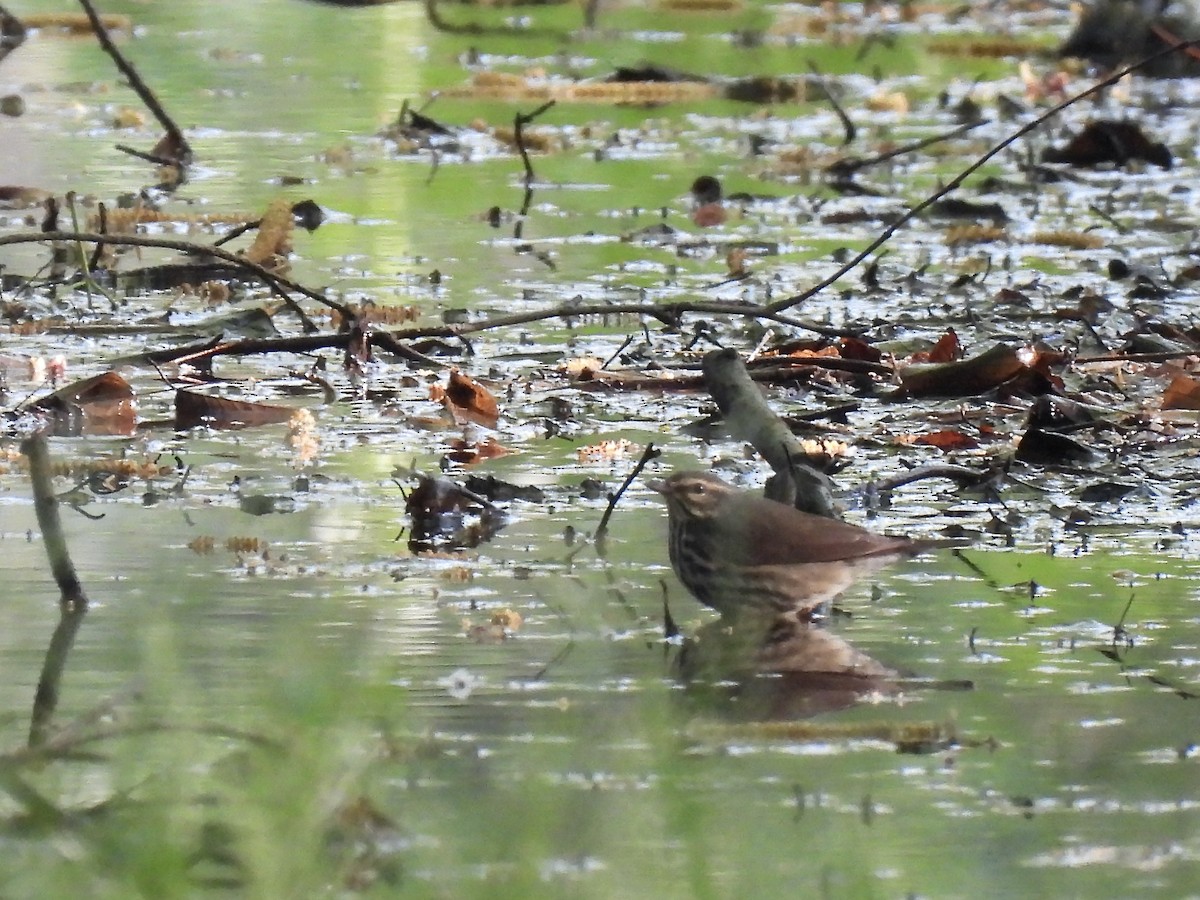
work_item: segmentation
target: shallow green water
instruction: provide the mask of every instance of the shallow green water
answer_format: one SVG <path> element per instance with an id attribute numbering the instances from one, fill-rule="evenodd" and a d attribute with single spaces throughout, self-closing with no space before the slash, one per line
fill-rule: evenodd
<path id="1" fill-rule="evenodd" d="M 947 554 L 924 556 L 851 587 L 828 631 L 886 665 L 936 681 L 973 681 L 973 692 L 910 687 L 815 719 L 816 730 L 755 728 L 756 702 L 791 701 L 761 684 L 683 686 L 677 676 L 678 645 L 662 640 L 663 581 L 674 617 L 693 636 L 712 621 L 669 574 L 663 508 L 640 486 L 621 502 L 604 555 L 563 531 L 593 532 L 605 502 L 578 498 L 585 474 L 616 484 L 633 462 L 578 464 L 576 444 L 623 437 L 665 446 L 664 468 L 699 464 L 715 451 L 677 430 L 696 416 L 706 397 L 553 391 L 575 405 L 577 441 L 544 437 L 538 405 L 554 374 L 529 352 L 609 357 L 639 322 L 572 327 L 546 322 L 480 339 L 464 369 L 529 389 L 506 398 L 501 440 L 523 451 L 481 467 L 497 476 L 548 488 L 546 504 L 514 502 L 510 524 L 466 559 L 414 558 L 400 532 L 406 522 L 393 468 L 436 469 L 448 435 L 414 428 L 408 416 L 432 413 L 423 376 L 408 384 L 399 365 L 383 364 L 371 383 L 397 392 L 389 404 L 342 400 L 316 410 L 322 447 L 309 492 L 299 493 L 281 425 L 198 437 L 157 427 L 134 439 L 56 439 L 59 459 L 177 453 L 192 471 L 182 493 L 143 503 L 144 484 L 87 505 L 96 522 L 64 509 L 71 550 L 93 602 L 68 661 L 56 724 L 130 731 L 80 747 L 99 756 L 5 766 L 3 882 L 6 896 L 334 895 L 620 897 L 1189 896 L 1200 877 L 1200 794 L 1196 787 L 1197 584 L 1194 538 L 1168 535 L 1170 522 L 1194 520 L 1184 487 L 1162 486 L 1165 501 L 1110 507 L 1092 529 L 1068 529 L 1044 511 L 1072 491 L 1055 473 L 1025 473 L 1040 491 L 1013 487 L 1008 503 L 1027 512 L 1010 549 L 986 537 L 968 555 L 992 584 Z M 218 210 L 257 210 L 278 193 L 282 174 L 309 181 L 285 191 L 339 213 L 312 236 L 297 236 L 297 280 L 420 307 L 429 322 L 448 308 L 503 312 L 583 297 L 686 296 L 723 277 L 724 248 L 677 253 L 619 239 L 662 218 L 687 228 L 686 191 L 696 173 L 718 171 L 738 189 L 759 183 L 738 142 L 746 109 L 719 100 L 693 108 L 557 107 L 554 121 L 625 135 L 606 159 L 582 136 L 577 150 L 536 160 L 540 187 L 526 231 L 554 254 L 556 269 L 512 250 L 511 225 L 491 230 L 483 214 L 521 205 L 520 160 L 494 149 L 469 162 L 399 157 L 373 134 L 410 97 L 463 82 L 470 39 L 431 34 L 415 4 L 350 12 L 284 0 L 123 5 L 142 30 L 124 45 L 191 135 L 200 169 L 179 196 Z M 0 64 L 0 78 L 26 96 L 27 116 L 0 124 L 8 155 L 0 181 L 110 196 L 149 183 L 151 172 L 110 149 L 118 141 L 150 146 L 157 130 L 120 135 L 105 126 L 111 104 L 133 103 L 89 41 L 39 37 Z M 38 671 L 58 614 L 25 478 L 13 462 L 0 477 L 0 553 L 5 599 L 0 640 L 0 717 L 6 750 L 23 747 Z M 739 20 L 687 20 L 688 40 L 662 43 L 671 64 L 703 58 L 720 71 L 803 70 L 781 46 L 750 56 L 718 36 L 767 14 L 755 4 Z M 982 528 L 988 507 L 924 483 L 900 490 L 871 527 L 932 534 L 946 517 Z M 734 235 L 797 241 L 778 262 L 781 291 L 830 266 L 811 231 L 791 237 L 792 199 L 729 224 Z M 125 336 L 1 335 L 0 354 L 64 353 L 73 378 L 134 350 Z M 960 73 L 901 46 L 874 61 L 932 96 Z M 960 741 L 925 753 L 901 753 L 880 735 L 902 725 L 937 725 Z M 442 99 L 427 111 L 453 123 L 511 121 L 514 105 Z M 600 36 L 573 47 L 581 57 L 631 64 L 655 44 Z M 486 47 L 518 68 L 556 58 L 557 44 L 506 38 Z M 143 421 L 169 419 L 170 398 L 152 372 L 133 372 Z M 842 483 L 856 485 L 896 467 L 895 452 L 870 441 Z M 224 377 L 274 378 L 309 362 L 269 358 L 217 364 Z M 244 492 L 292 498 L 292 512 L 250 517 L 229 485 L 238 475 Z M 469 628 L 508 608 L 524 620 L 504 642 L 472 641 Z M 774 109 L 798 134 L 819 121 L 824 141 L 838 135 L 824 108 Z M 64 817 L 30 816 L 13 776 L 49 799 Z M 613 11 L 612 28 L 661 28 L 661 13 Z M 837 319 L 866 299 L 847 295 L 805 313 Z M 27 272 L 38 250 L 2 248 L 6 265 Z M 270 545 L 269 557 L 224 549 L 232 536 Z M 575 9 L 534 11 L 540 22 L 575 27 Z M 827 72 L 853 71 L 855 65 L 814 44 Z M 866 224 L 822 239 L 854 245 L 874 233 Z M 321 154 L 346 143 L 353 162 L 331 167 Z M 329 377 L 344 397 L 352 390 L 333 353 Z M 792 196 L 796 185 L 766 179 L 762 191 Z M 134 297 L 131 310 L 178 302 Z M 105 92 L 61 88 L 74 82 L 105 84 Z M 209 554 L 188 548 L 203 535 L 215 540 Z M 866 398 L 864 421 L 889 412 Z M 1065 13 L 1039 34 L 1066 30 Z"/>

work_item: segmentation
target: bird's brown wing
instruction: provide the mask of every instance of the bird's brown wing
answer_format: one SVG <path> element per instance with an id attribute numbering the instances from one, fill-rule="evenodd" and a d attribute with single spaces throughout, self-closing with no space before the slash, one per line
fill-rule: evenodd
<path id="1" fill-rule="evenodd" d="M 914 551 L 915 545 L 908 539 L 876 534 L 854 525 L 801 512 L 783 504 L 750 495 L 734 497 L 725 512 L 733 513 L 727 520 L 730 526 L 728 552 L 742 561 L 764 565 L 792 564 L 806 562 L 827 562 Z M 738 534 L 749 538 L 736 539 Z"/>

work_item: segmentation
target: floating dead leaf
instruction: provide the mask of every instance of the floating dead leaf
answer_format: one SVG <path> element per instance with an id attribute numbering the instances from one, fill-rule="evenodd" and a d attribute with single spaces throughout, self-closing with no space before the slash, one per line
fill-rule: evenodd
<path id="1" fill-rule="evenodd" d="M 890 112 L 900 114 L 908 114 L 910 107 L 908 97 L 902 92 L 894 91 L 875 94 L 866 101 L 867 108 L 875 112 Z"/>
<path id="2" fill-rule="evenodd" d="M 947 429 L 919 435 L 913 437 L 912 444 L 924 446 L 932 446 L 944 451 L 974 449 L 979 446 L 978 442 L 972 437 L 954 429 Z"/>
<path id="3" fill-rule="evenodd" d="M 840 346 L 830 345 L 825 346 L 813 347 L 797 347 L 787 353 L 787 359 L 796 359 L 841 358 L 841 350 Z"/>
<path id="4" fill-rule="evenodd" d="M 158 465 L 155 460 L 118 459 L 106 458 L 84 460 L 76 459 L 56 459 L 51 464 L 51 472 L 54 477 L 86 478 L 92 484 L 97 478 L 104 482 L 114 478 L 126 483 L 135 478 L 147 480 L 167 474 L 170 468 Z M 26 457 L 19 457 L 23 462 Z"/>
<path id="5" fill-rule="evenodd" d="M 519 613 L 509 608 L 505 608 L 492 614 L 487 624 L 477 624 L 468 619 L 463 620 L 463 628 L 466 635 L 473 641 L 486 644 L 499 643 L 507 639 L 523 625 L 523 619 Z"/>
<path id="6" fill-rule="evenodd" d="M 982 354 L 968 359 L 944 364 L 910 366 L 900 371 L 901 391 L 909 397 L 930 396 L 968 396 L 984 392 L 1020 374 L 1027 368 L 1013 347 L 1005 344 L 997 344 Z"/>
<path id="7" fill-rule="evenodd" d="M 838 340 L 838 352 L 842 359 L 851 359 L 877 363 L 881 361 L 883 354 L 878 348 L 858 338 L 852 337 L 843 337 Z"/>
<path id="8" fill-rule="evenodd" d="M 489 539 L 504 526 L 507 520 L 503 512 L 488 500 L 444 477 L 419 476 L 418 486 L 408 492 L 405 499 L 405 508 L 411 519 L 409 549 L 415 553 L 426 553 L 436 546 L 456 548 L 471 547 Z"/>
<path id="9" fill-rule="evenodd" d="M 295 508 L 295 498 L 287 495 L 276 495 L 241 493 L 238 498 L 238 507 L 241 511 L 254 516 L 263 516 L 277 514 L 287 514 L 293 512 Z"/>
<path id="10" fill-rule="evenodd" d="M 124 378 L 115 372 L 110 371 L 66 386 L 34 404 L 33 409 L 51 414 L 53 418 L 53 431 L 56 436 L 109 435 L 131 436 L 136 428 L 136 399 L 132 388 Z"/>
<path id="11" fill-rule="evenodd" d="M 517 631 L 523 626 L 523 617 L 516 611 L 509 608 L 504 609 L 493 613 L 490 620 L 491 624 L 500 626 L 508 631 Z"/>
<path id="12" fill-rule="evenodd" d="M 1104 503 L 1115 502 L 1138 490 L 1139 486 L 1135 484 L 1127 484 L 1109 481 L 1103 481 L 1087 485 L 1079 495 L 1080 501 L 1084 503 Z"/>
<path id="13" fill-rule="evenodd" d="M 1003 287 L 992 296 L 992 301 L 997 304 L 1005 304 L 1019 307 L 1028 308 L 1033 305 L 1032 299 L 1027 293 L 1008 287 Z"/>
<path id="14" fill-rule="evenodd" d="M 188 542 L 187 546 L 189 550 L 198 555 L 208 555 L 214 552 L 215 548 L 215 539 L 211 536 L 207 536 L 201 535 Z"/>
<path id="15" fill-rule="evenodd" d="M 929 351 L 921 351 L 914 353 L 910 360 L 911 363 L 949 363 L 958 360 L 962 355 L 963 350 L 956 331 L 949 327 Z"/>
<path id="16" fill-rule="evenodd" d="M 409 515 L 416 517 L 427 517 L 441 515 L 451 512 L 462 512 L 486 510 L 495 511 L 491 503 L 484 498 L 464 488 L 448 478 L 420 476 L 417 486 L 408 492 L 405 499 L 406 510 Z"/>
<path id="17" fill-rule="evenodd" d="M 508 635 L 503 627 L 490 622 L 485 624 L 477 624 L 467 620 L 463 620 L 463 630 L 467 638 L 478 644 L 496 644 L 501 643 L 507 639 Z"/>
<path id="18" fill-rule="evenodd" d="M 453 462 L 466 465 L 474 465 L 486 460 L 503 456 L 515 452 L 491 438 L 478 442 L 472 443 L 463 439 L 459 439 L 451 442 L 446 458 Z"/>
<path id="19" fill-rule="evenodd" d="M 294 408 L 256 402 L 232 400 L 179 389 L 175 396 L 176 428 L 183 430 L 201 426 L 217 429 L 230 429 L 288 422 L 296 412 Z"/>
<path id="20" fill-rule="evenodd" d="M 472 581 L 474 573 L 471 569 L 465 566 L 455 566 L 440 571 L 440 578 L 445 581 L 460 583 L 466 583 Z"/>
<path id="21" fill-rule="evenodd" d="M 112 127 L 116 129 L 134 129 L 143 127 L 145 124 L 145 115 L 139 110 L 131 107 L 123 106 L 116 110 L 113 116 L 112 123 Z"/>
<path id="22" fill-rule="evenodd" d="M 670 103 L 691 102 L 715 97 L 722 93 L 722 87 L 706 81 L 593 81 L 559 82 L 537 77 L 529 78 L 511 73 L 481 72 L 474 75 L 468 88 L 443 90 L 443 96 L 463 96 L 481 99 L 489 99 L 570 102 L 656 106 Z M 727 96 L 731 89 L 725 89 Z"/>
<path id="23" fill-rule="evenodd" d="M 1043 380 L 1057 390 L 1061 390 L 1065 387 L 1062 377 L 1055 371 L 1070 362 L 1070 357 L 1062 351 L 1039 343 L 1018 350 L 1018 357 L 1026 365 L 1028 372 L 1022 374 L 1032 374 Z M 1030 391 L 1036 395 L 1045 392 L 1036 388 Z M 1030 381 L 1027 386 L 1033 388 L 1037 381 Z"/>
<path id="24" fill-rule="evenodd" d="M 949 246 L 954 247 L 969 244 L 989 243 L 1007 239 L 1007 230 L 999 226 L 974 224 L 956 226 L 947 229 L 945 233 L 945 243 Z"/>
<path id="25" fill-rule="evenodd" d="M 1185 375 L 1179 375 L 1174 378 L 1164 392 L 1161 405 L 1163 409 L 1177 409 L 1200 410 L 1200 381 Z"/>
<path id="26" fill-rule="evenodd" d="M 1067 398 L 1046 394 L 1036 398 L 1031 408 L 1026 422 L 1027 426 L 1040 427 L 1050 430 L 1061 429 L 1065 426 L 1075 426 L 1089 424 L 1096 421 L 1098 410 Z"/>
<path id="27" fill-rule="evenodd" d="M 11 185 L 0 185 L 0 209 L 15 209 L 35 207 L 43 204 L 53 195 L 49 192 L 42 189 Z"/>
<path id="28" fill-rule="evenodd" d="M 587 379 L 602 369 L 604 364 L 602 360 L 596 357 L 578 357 L 567 361 L 563 366 L 563 373 L 573 378 Z"/>
<path id="29" fill-rule="evenodd" d="M 1037 102 L 1049 97 L 1064 97 L 1070 81 L 1070 76 L 1066 71 L 1058 70 L 1037 74 L 1027 60 L 1022 60 L 1018 68 L 1024 87 L 1025 98 L 1031 102 Z"/>
<path id="30" fill-rule="evenodd" d="M 1144 161 L 1169 170 L 1173 164 L 1173 157 L 1169 149 L 1163 144 L 1151 140 L 1136 123 L 1126 121 L 1101 120 L 1090 123 L 1063 147 L 1046 149 L 1042 155 L 1042 162 L 1060 163 L 1076 167 L 1090 168 L 1105 164 L 1123 166 L 1134 160 Z"/>
<path id="31" fill-rule="evenodd" d="M 551 153 L 561 151 L 564 146 L 562 135 L 556 131 L 549 129 L 530 129 L 521 131 L 521 141 L 527 150 L 539 153 Z M 485 124 L 478 122 L 473 122 L 472 127 L 480 131 L 491 134 L 493 138 L 514 150 L 519 149 L 515 128 L 507 126 L 499 126 L 489 129 Z"/>
<path id="32" fill-rule="evenodd" d="M 232 536 L 225 541 L 225 548 L 231 552 L 242 554 L 256 554 L 265 557 L 269 555 L 269 543 L 259 538 L 248 536 Z"/>
<path id="33" fill-rule="evenodd" d="M 506 502 L 517 500 L 534 503 L 543 503 L 545 499 L 545 493 L 542 489 L 532 485 L 528 486 L 514 484 L 497 479 L 494 475 L 468 475 L 465 483 L 468 489 L 492 502 Z"/>
<path id="34" fill-rule="evenodd" d="M 1185 284 L 1200 280 L 1200 265 L 1193 264 L 1185 267 L 1178 272 L 1175 279 L 1177 284 Z"/>
<path id="35" fill-rule="evenodd" d="M 470 422 L 489 428 L 495 428 L 499 418 L 498 406 L 494 396 L 480 383 L 456 370 L 451 370 L 446 387 L 434 384 L 429 391 L 431 399 L 441 402 L 456 423 Z"/>
<path id="36" fill-rule="evenodd" d="M 634 449 L 633 443 L 625 439 L 606 440 L 596 444 L 582 447 L 577 450 L 577 458 L 579 462 L 603 462 L 625 457 Z"/>
<path id="37" fill-rule="evenodd" d="M 984 203 L 968 201 L 953 197 L 949 197 L 935 203 L 929 209 L 930 214 L 937 217 L 951 219 L 979 221 L 988 221 L 996 225 L 1002 224 L 1008 221 L 1009 217 L 1005 209 L 998 203 Z"/>
<path id="38" fill-rule="evenodd" d="M 1090 463 L 1095 457 L 1094 451 L 1077 441 L 1065 435 L 1030 427 L 1021 437 L 1015 455 L 1017 459 L 1023 462 L 1038 465 L 1065 465 Z"/>

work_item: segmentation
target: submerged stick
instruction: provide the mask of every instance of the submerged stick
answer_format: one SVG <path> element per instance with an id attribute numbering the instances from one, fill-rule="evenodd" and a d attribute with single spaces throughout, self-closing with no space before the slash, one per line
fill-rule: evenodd
<path id="1" fill-rule="evenodd" d="M 524 136 L 524 127 L 532 122 L 555 104 L 555 100 L 550 100 L 531 113 L 527 114 L 517 113 L 514 120 L 514 137 L 524 168 L 524 193 L 522 205 L 517 217 L 514 229 L 514 239 L 518 240 L 522 238 L 524 224 L 532 203 L 535 173 L 529 155 Z"/>
<path id="2" fill-rule="evenodd" d="M 70 556 L 58 511 L 58 501 L 52 486 L 49 455 L 46 438 L 40 433 L 22 441 L 21 450 L 28 457 L 36 512 L 39 527 L 42 533 L 53 577 L 59 588 L 62 607 L 87 606 L 88 600 L 77 574 Z"/>
<path id="3" fill-rule="evenodd" d="M 21 448 L 29 460 L 36 515 L 54 579 L 60 590 L 60 620 L 53 634 L 44 660 L 35 695 L 28 741 L 30 748 L 45 742 L 51 720 L 58 704 L 60 683 L 68 655 L 88 606 L 88 600 L 71 559 L 58 510 L 58 501 L 53 491 L 46 438 L 39 433 L 22 442 Z"/>

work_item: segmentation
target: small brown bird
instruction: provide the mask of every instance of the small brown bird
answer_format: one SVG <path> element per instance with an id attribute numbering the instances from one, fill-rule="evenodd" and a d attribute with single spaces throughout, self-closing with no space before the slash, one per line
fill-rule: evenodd
<path id="1" fill-rule="evenodd" d="M 903 556 L 921 551 L 923 544 L 909 539 L 876 534 L 854 525 L 805 513 L 783 504 L 737 489 L 711 474 L 684 470 L 663 480 L 650 480 L 647 485 L 664 496 L 669 510 L 669 556 L 677 577 L 698 600 L 728 616 L 751 610 L 775 613 L 811 610 L 837 595 L 859 577 Z"/>

